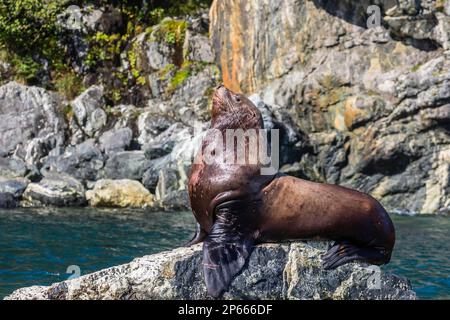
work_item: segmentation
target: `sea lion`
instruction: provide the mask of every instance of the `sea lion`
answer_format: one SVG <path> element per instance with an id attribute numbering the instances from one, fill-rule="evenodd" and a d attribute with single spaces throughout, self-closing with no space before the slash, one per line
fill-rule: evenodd
<path id="1" fill-rule="evenodd" d="M 322 258 L 324 269 L 332 269 L 349 262 L 357 260 L 364 261 L 374 264 L 384 264 L 389 262 L 395 241 L 395 232 L 393 224 L 388 214 L 378 201 L 366 194 L 340 186 L 309 181 L 279 173 L 268 175 L 261 175 L 261 163 L 230 164 L 223 161 L 223 155 L 216 151 L 226 145 L 220 145 L 220 139 L 207 134 L 192 166 L 189 181 L 189 191 L 190 203 L 197 222 L 196 234 L 189 244 L 193 244 L 203 241 L 203 266 L 205 281 L 208 293 L 214 297 L 219 297 L 227 288 L 235 275 L 240 272 L 250 254 L 255 243 L 302 239 L 312 239 L 335 240 L 334 244 Z M 226 129 L 259 130 L 264 128 L 261 112 L 249 99 L 220 85 L 214 92 L 211 114 L 211 127 L 225 136 Z M 223 149 L 224 153 L 235 152 L 237 147 L 233 142 L 234 148 Z M 246 160 L 251 151 L 246 149 Z M 245 146 L 248 147 L 249 140 L 245 138 Z"/>

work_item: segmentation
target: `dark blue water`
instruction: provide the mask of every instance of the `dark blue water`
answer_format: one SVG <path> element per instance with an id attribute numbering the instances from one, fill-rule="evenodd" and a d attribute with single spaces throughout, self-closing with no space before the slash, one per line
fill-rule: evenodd
<path id="1" fill-rule="evenodd" d="M 67 279 L 71 274 L 66 272 L 69 266 L 76 265 L 80 267 L 81 274 L 128 262 L 135 257 L 175 248 L 189 239 L 194 229 L 194 221 L 191 213 L 155 213 L 135 210 L 59 209 L 19 209 L 0 211 L 0 298 L 21 287 L 33 285 L 48 285 L 55 282 Z M 397 231 L 397 242 L 391 264 L 382 268 L 408 278 L 421 299 L 450 299 L 450 217 L 422 216 L 415 217 L 393 216 Z"/>

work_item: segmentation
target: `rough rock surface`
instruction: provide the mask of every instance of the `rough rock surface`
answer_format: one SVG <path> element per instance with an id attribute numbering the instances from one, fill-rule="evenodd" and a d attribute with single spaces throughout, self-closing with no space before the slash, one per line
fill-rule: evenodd
<path id="1" fill-rule="evenodd" d="M 107 120 L 107 115 L 103 108 L 105 104 L 103 97 L 103 88 L 100 86 L 92 86 L 71 102 L 71 105 L 78 125 L 83 134 L 92 137 L 98 133 L 106 124 Z"/>
<path id="2" fill-rule="evenodd" d="M 15 152 L 18 155 L 26 162 L 30 164 L 38 163 L 41 158 L 47 155 L 50 150 L 63 144 L 65 140 L 64 131 L 66 125 L 61 115 L 61 108 L 60 100 L 57 95 L 50 93 L 42 88 L 25 86 L 15 82 L 10 82 L 0 87 L 0 156 L 4 156 Z"/>
<path id="3" fill-rule="evenodd" d="M 30 182 L 28 179 L 24 178 L 20 178 L 10 179 L 2 177 L 0 177 L 0 193 L 8 193 L 10 194 L 15 198 L 19 200 L 26 188 Z"/>
<path id="4" fill-rule="evenodd" d="M 248 94 L 262 111 L 266 128 L 280 129 L 280 163 L 282 172 L 315 181 L 344 185 L 373 195 L 390 211 L 422 213 L 450 213 L 450 90 L 449 1 L 376 1 L 378 7 L 369 7 L 374 1 L 277 0 L 276 1 L 232 1 L 213 1 L 209 16 L 205 10 L 186 17 L 168 18 L 128 39 L 117 65 L 105 68 L 100 74 L 83 79 L 84 92 L 68 102 L 49 90 L 10 82 L 0 87 L 0 176 L 11 178 L 26 177 L 35 183 L 50 172 L 67 174 L 92 187 L 99 179 L 131 179 L 141 182 L 155 197 L 154 206 L 162 210 L 186 209 L 188 205 L 186 183 L 193 150 L 200 142 L 193 137 L 194 127 L 206 128 L 209 121 L 208 106 L 213 89 L 221 80 L 230 88 Z M 77 73 L 90 68 L 82 63 L 88 50 L 88 38 L 98 32 L 116 32 L 123 23 L 115 7 L 99 8 L 94 6 L 68 8 L 59 18 L 63 31 L 62 46 L 71 53 Z M 118 93 L 114 80 L 107 81 L 109 73 L 122 74 L 133 73 L 133 79 L 125 79 L 126 90 Z M 123 97 L 123 102 L 111 98 L 111 91 Z M 173 32 L 180 33 L 173 44 Z"/>
<path id="5" fill-rule="evenodd" d="M 287 161 L 281 171 L 313 180 L 348 186 L 373 195 L 390 211 L 431 213 L 450 212 L 450 131 L 450 88 L 449 15 L 441 1 L 378 1 L 379 24 L 369 9 L 370 1 L 355 1 L 289 0 L 268 2 L 252 1 L 214 1 L 210 14 L 210 33 L 217 63 L 221 66 L 224 83 L 230 88 L 247 93 L 254 93 L 266 104 L 277 120 L 290 123 L 299 136 L 296 145 L 301 147 L 301 152 Z M 292 147 L 282 152 L 281 157 L 293 151 Z"/>
<path id="6" fill-rule="evenodd" d="M 38 206 L 42 205 L 63 206 L 77 206 L 86 204 L 85 194 L 85 190 L 80 181 L 68 175 L 55 173 L 50 173 L 38 183 L 30 183 L 25 190 L 23 197 L 23 206 Z"/>
<path id="7" fill-rule="evenodd" d="M 12 208 L 16 208 L 14 207 L 18 206 L 18 201 L 11 193 L 5 192 L 1 192 L 0 190 L 0 208 L 5 209 Z"/>
<path id="8" fill-rule="evenodd" d="M 4 158 L 0 157 L 0 176 L 6 178 L 15 178 L 24 176 L 27 172 L 28 171 L 25 164 L 21 159 L 13 158 Z"/>
<path id="9" fill-rule="evenodd" d="M 224 299 L 415 299 L 416 296 L 408 280 L 400 277 L 382 272 L 377 267 L 354 263 L 345 265 L 331 271 L 325 271 L 321 266 L 320 255 L 325 252 L 328 244 L 317 242 L 294 242 L 278 244 L 266 244 L 257 246 L 251 256 L 247 267 L 233 281 L 229 289 L 224 295 Z M 181 248 L 135 259 L 130 263 L 106 269 L 74 279 L 54 284 L 48 287 L 36 286 L 18 289 L 5 299 L 208 299 L 202 275 L 201 254 L 201 244 L 186 248 Z"/>
<path id="10" fill-rule="evenodd" d="M 86 191 L 86 197 L 90 204 L 90 205 L 98 207 L 134 207 L 138 208 L 145 207 L 151 207 L 153 204 L 153 196 L 142 184 L 137 181 L 127 179 L 115 180 L 103 179 L 96 182 L 93 190 Z"/>
<path id="11" fill-rule="evenodd" d="M 63 151 L 56 155 L 47 157 L 41 170 L 43 172 L 50 172 L 55 171 L 61 173 L 66 173 L 78 179 L 83 180 L 92 181 L 97 180 L 100 171 L 104 166 L 104 156 L 101 151 L 100 148 L 94 139 L 89 139 L 75 146 L 69 146 Z"/>

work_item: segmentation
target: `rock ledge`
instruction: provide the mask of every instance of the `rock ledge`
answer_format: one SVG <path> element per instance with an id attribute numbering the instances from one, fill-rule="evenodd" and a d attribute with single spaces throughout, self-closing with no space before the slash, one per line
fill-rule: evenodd
<path id="1" fill-rule="evenodd" d="M 235 278 L 228 292 L 224 294 L 224 299 L 415 299 L 416 295 L 407 279 L 385 273 L 374 266 L 356 263 L 347 264 L 331 271 L 326 271 L 322 268 L 320 255 L 324 253 L 329 243 L 325 242 L 285 242 L 287 243 L 258 245 L 253 251 L 248 265 L 242 273 Z M 201 268 L 201 244 L 187 248 L 180 248 L 134 259 L 132 262 L 106 269 L 74 279 L 47 286 L 37 286 L 20 288 L 4 299 L 182 299 L 207 299 Z"/>

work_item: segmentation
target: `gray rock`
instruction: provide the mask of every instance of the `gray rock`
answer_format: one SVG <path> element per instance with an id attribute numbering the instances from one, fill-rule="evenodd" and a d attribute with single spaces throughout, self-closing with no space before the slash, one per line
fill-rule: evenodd
<path id="1" fill-rule="evenodd" d="M 153 139 L 150 143 L 145 146 L 146 150 L 146 154 L 147 158 L 152 159 L 149 164 L 148 170 L 144 173 L 142 180 L 145 187 L 155 194 L 155 199 L 160 208 L 164 210 L 188 210 L 189 206 L 187 186 L 190 168 L 195 154 L 199 146 L 206 131 L 194 136 L 191 129 L 176 123 L 163 133 Z M 154 143 L 158 146 L 162 143 L 171 143 L 171 152 L 159 158 L 153 158 L 155 151 L 151 146 L 155 146 Z M 166 150 L 157 150 L 163 152 Z"/>
<path id="2" fill-rule="evenodd" d="M 26 166 L 24 162 L 21 160 L 17 158 L 4 158 L 0 157 L 0 176 L 9 178 L 24 177 L 28 171 Z"/>
<path id="3" fill-rule="evenodd" d="M 146 141 L 142 148 L 145 152 L 147 158 L 152 159 L 164 156 L 172 151 L 176 143 L 180 142 L 181 140 L 186 139 L 187 134 L 188 136 L 189 129 L 180 123 L 175 123 L 169 126 L 166 130 L 162 131 L 163 132 L 157 130 L 163 128 L 163 126 L 155 126 L 162 123 L 157 121 L 155 122 L 151 122 L 152 126 L 150 126 L 148 122 L 144 130 L 139 137 L 140 141 Z M 162 124 L 166 124 L 163 121 Z"/>
<path id="4" fill-rule="evenodd" d="M 0 209 L 5 209 L 14 208 L 18 206 L 18 202 L 17 198 L 14 197 L 14 195 L 8 192 L 4 192 L 0 191 Z"/>
<path id="5" fill-rule="evenodd" d="M 170 141 L 163 142 L 160 144 L 156 143 L 152 143 L 148 144 L 143 147 L 145 154 L 146 158 L 150 159 L 151 160 L 155 159 L 160 158 L 170 153 L 173 149 L 174 145 L 174 141 Z"/>
<path id="6" fill-rule="evenodd" d="M 90 40 L 88 38 L 97 32 L 103 32 L 107 34 L 118 33 L 123 26 L 123 21 L 122 16 L 119 10 L 113 7 L 103 8 L 95 8 L 91 5 L 80 7 L 76 5 L 69 5 L 63 12 L 57 15 L 57 22 L 60 29 L 60 33 L 58 39 L 60 43 L 67 53 L 71 60 L 72 67 L 78 72 L 83 73 L 90 69 L 84 62 L 89 52 Z"/>
<path id="7" fill-rule="evenodd" d="M 78 206 L 83 205 L 86 203 L 84 186 L 76 179 L 68 175 L 53 173 L 51 173 L 46 176 L 38 183 L 30 183 L 27 187 L 23 195 L 23 200 L 22 205 L 25 206 Z"/>
<path id="8" fill-rule="evenodd" d="M 100 149 L 97 145 L 94 139 L 89 139 L 84 142 L 74 147 L 68 147 L 61 156 L 48 157 L 41 171 L 46 172 L 55 171 L 59 173 L 66 173 L 82 181 L 87 180 L 93 181 L 98 179 L 101 170 L 104 166 L 104 157 Z"/>
<path id="9" fill-rule="evenodd" d="M 221 81 L 219 72 L 216 66 L 212 65 L 207 65 L 194 73 L 176 88 L 170 99 L 170 105 L 176 119 L 187 126 L 192 126 L 195 121 L 204 121 L 210 118 L 208 107 L 211 93 L 213 88 Z"/>
<path id="10" fill-rule="evenodd" d="M 128 147 L 129 147 L 132 140 L 133 133 L 130 128 L 121 128 L 119 129 L 113 129 L 105 132 L 101 135 L 99 139 L 101 148 L 106 154 L 109 154 L 118 152 L 123 151 Z"/>
<path id="11" fill-rule="evenodd" d="M 105 177 L 109 179 L 124 179 L 141 180 L 144 173 L 148 168 L 151 162 L 145 157 L 144 151 L 124 151 L 113 154 L 107 161 L 105 165 Z"/>
<path id="12" fill-rule="evenodd" d="M 213 63 L 214 61 L 214 57 L 210 43 L 208 37 L 204 35 L 193 34 L 190 30 L 186 32 L 185 40 L 183 48 L 185 59 L 192 61 L 200 62 Z"/>
<path id="13" fill-rule="evenodd" d="M 150 72 L 160 70 L 169 65 L 174 63 L 173 58 L 175 54 L 175 49 L 161 38 L 161 25 L 157 25 L 152 30 L 151 34 L 143 33 L 136 37 L 135 44 L 138 53 L 137 60 L 137 68 L 146 72 Z"/>
<path id="14" fill-rule="evenodd" d="M 8 179 L 0 176 L 0 193 L 8 193 L 12 195 L 15 199 L 19 199 L 30 182 L 28 179 L 24 178 Z"/>
<path id="15" fill-rule="evenodd" d="M 71 105 L 77 121 L 77 123 L 80 127 L 83 133 L 90 137 L 96 136 L 99 131 L 106 125 L 107 119 L 107 115 L 103 108 L 105 104 L 103 93 L 103 87 L 99 86 L 92 86 L 85 91 L 71 102 Z"/>
<path id="16" fill-rule="evenodd" d="M 195 33 L 204 34 L 204 35 L 208 33 L 209 29 L 209 17 L 207 9 L 206 11 L 201 11 L 197 14 L 193 16 L 188 16 L 187 18 L 188 26 L 188 30 L 193 32 Z"/>
<path id="17" fill-rule="evenodd" d="M 189 170 L 190 166 L 184 165 L 181 163 L 177 163 L 177 166 L 172 165 L 171 167 L 167 166 L 159 170 L 158 180 L 155 191 L 155 199 L 164 210 L 190 210 L 188 191 L 187 183 L 188 185 Z"/>
<path id="18" fill-rule="evenodd" d="M 166 117 L 157 115 L 150 111 L 146 111 L 140 114 L 137 122 L 138 130 L 139 135 L 137 141 L 142 145 L 148 143 L 156 137 L 166 130 L 172 125 L 173 121 L 172 121 Z"/>
<path id="19" fill-rule="evenodd" d="M 65 140 L 65 132 L 66 126 L 62 115 L 59 97 L 41 88 L 25 86 L 14 82 L 10 82 L 0 88 L 0 134 L 0 154 L 12 154 L 16 149 L 20 149 L 25 161 L 30 164 L 35 164 L 52 149 L 63 144 Z"/>
<path id="20" fill-rule="evenodd" d="M 142 179 L 143 184 L 150 192 L 155 193 L 158 182 L 160 175 L 160 171 L 161 171 L 171 165 L 171 159 L 170 155 L 166 155 L 159 158 L 153 159 L 149 162 L 149 167 L 144 173 Z"/>
<path id="21" fill-rule="evenodd" d="M 256 246 L 245 269 L 233 280 L 229 289 L 224 295 L 224 299 L 358 299 L 407 300 L 417 298 L 407 279 L 383 272 L 377 267 L 364 264 L 351 263 L 330 271 L 324 270 L 321 265 L 321 257 L 327 247 L 327 243 L 309 242 L 293 242 L 280 244 L 265 244 Z M 71 280 L 53 284 L 52 286 L 36 286 L 18 289 L 4 299 L 11 300 L 46 299 L 74 300 L 79 299 L 138 299 L 208 299 L 202 273 L 202 261 L 201 244 L 186 248 L 181 248 L 135 259 L 130 263 L 106 269 Z"/>

